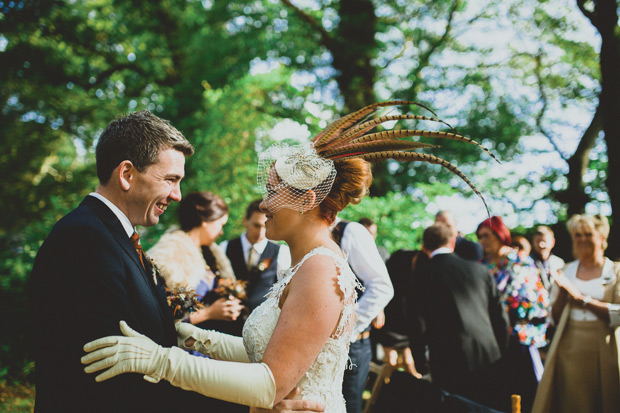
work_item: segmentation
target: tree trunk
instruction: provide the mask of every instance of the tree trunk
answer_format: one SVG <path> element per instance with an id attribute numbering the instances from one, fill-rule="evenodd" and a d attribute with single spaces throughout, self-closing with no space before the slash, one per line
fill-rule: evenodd
<path id="1" fill-rule="evenodd" d="M 377 19 L 373 2 L 369 0 L 341 0 L 339 11 L 340 21 L 337 31 L 337 36 L 332 46 L 333 66 L 338 72 L 336 79 L 341 93 L 344 99 L 345 112 L 350 112 L 375 102 L 374 86 L 376 78 L 376 70 L 372 63 L 372 59 L 376 56 L 376 42 L 375 38 Z"/>
<path id="2" fill-rule="evenodd" d="M 602 128 L 602 122 L 601 109 L 599 105 L 589 126 L 585 131 L 574 154 L 567 160 L 569 171 L 567 174 L 568 185 L 566 190 L 556 194 L 555 197 L 559 202 L 567 204 L 569 217 L 575 214 L 580 214 L 584 212 L 586 204 L 592 199 L 585 192 L 585 186 L 583 181 L 583 177 L 588 167 L 590 159 L 589 158 L 590 153 Z"/>
<path id="3" fill-rule="evenodd" d="M 608 166 L 606 182 L 612 209 L 612 223 L 607 254 L 612 259 L 620 258 L 620 161 L 614 157 L 620 153 L 620 124 L 617 119 L 620 109 L 620 51 L 620 33 L 618 29 L 618 0 L 602 0 L 594 1 L 594 11 L 587 10 L 584 6 L 583 0 L 578 0 L 578 4 L 583 13 L 588 17 L 600 33 L 602 41 L 600 57 L 601 75 L 601 91 L 599 104 L 601 111 L 603 129 L 607 146 Z"/>

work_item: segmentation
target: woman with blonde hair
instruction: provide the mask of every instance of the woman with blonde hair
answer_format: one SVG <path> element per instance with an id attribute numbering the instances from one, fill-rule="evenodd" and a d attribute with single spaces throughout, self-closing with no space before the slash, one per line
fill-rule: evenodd
<path id="1" fill-rule="evenodd" d="M 617 341 L 620 336 L 620 266 L 604 256 L 609 232 L 608 220 L 602 216 L 574 215 L 568 222 L 568 229 L 571 235 L 575 260 L 564 267 L 563 272 L 554 276 L 556 285 L 552 290 L 552 317 L 557 326 L 556 332 L 548 354 L 544 375 L 540 384 L 533 409 L 534 412 L 585 412 L 616 413 L 620 411 L 620 392 Z"/>

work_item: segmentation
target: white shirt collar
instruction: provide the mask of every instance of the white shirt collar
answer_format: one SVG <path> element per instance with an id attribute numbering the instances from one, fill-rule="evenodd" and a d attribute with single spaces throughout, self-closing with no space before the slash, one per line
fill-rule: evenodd
<path id="1" fill-rule="evenodd" d="M 453 249 L 448 247 L 440 247 L 432 252 L 430 258 L 432 258 L 437 255 L 442 254 L 452 253 L 453 251 Z"/>
<path id="2" fill-rule="evenodd" d="M 135 229 L 129 220 L 123 212 L 115 205 L 101 194 L 92 191 L 89 195 L 94 197 L 102 201 L 115 215 L 118 218 L 127 234 L 128 237 L 131 237 L 135 231 Z"/>
<path id="3" fill-rule="evenodd" d="M 247 238 L 247 233 L 248 232 L 244 231 L 241 236 L 241 240 L 242 248 L 245 254 L 247 255 L 252 247 L 252 245 Z M 264 240 L 259 241 L 258 243 L 254 244 L 254 248 L 258 253 L 262 254 L 267 245 L 268 241 L 267 237 L 262 239 Z"/>

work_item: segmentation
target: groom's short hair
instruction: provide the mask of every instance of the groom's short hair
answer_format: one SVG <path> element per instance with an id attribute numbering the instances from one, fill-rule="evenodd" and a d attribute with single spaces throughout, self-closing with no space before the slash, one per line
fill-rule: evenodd
<path id="1" fill-rule="evenodd" d="M 159 118 L 147 110 L 132 113 L 118 118 L 109 123 L 99 138 L 96 148 L 96 155 L 97 175 L 102 186 L 107 184 L 111 177 L 112 171 L 122 162 L 129 159 L 140 173 L 149 166 L 156 162 L 161 151 L 170 148 L 180 151 L 186 156 L 194 154 L 194 148 L 184 136 L 166 120 Z"/>

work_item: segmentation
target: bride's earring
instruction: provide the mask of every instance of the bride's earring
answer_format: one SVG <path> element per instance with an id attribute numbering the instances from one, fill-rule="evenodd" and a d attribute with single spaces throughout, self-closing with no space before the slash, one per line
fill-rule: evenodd
<path id="1" fill-rule="evenodd" d="M 303 215 L 305 204 L 306 206 L 306 204 L 305 200 L 302 205 L 302 207 L 299 212 L 301 216 L 302 213 Z"/>

